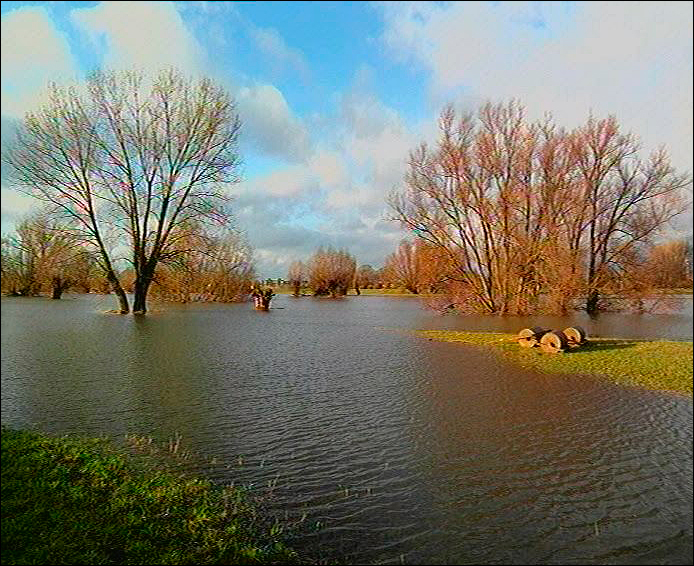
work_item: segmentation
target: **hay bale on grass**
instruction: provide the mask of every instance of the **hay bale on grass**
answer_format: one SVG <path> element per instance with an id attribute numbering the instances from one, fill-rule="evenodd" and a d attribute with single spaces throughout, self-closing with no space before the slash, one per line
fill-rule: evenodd
<path id="1" fill-rule="evenodd" d="M 539 344 L 542 337 L 547 331 L 547 330 L 537 326 L 531 328 L 527 328 L 520 330 L 517 337 L 517 341 L 522 347 L 526 347 L 530 348 L 535 346 Z"/>
<path id="2" fill-rule="evenodd" d="M 568 340 L 565 334 L 561 331 L 551 331 L 553 332 L 548 332 L 543 335 L 540 341 L 540 346 L 543 352 L 550 353 L 554 353 L 563 352 L 568 346 Z"/>

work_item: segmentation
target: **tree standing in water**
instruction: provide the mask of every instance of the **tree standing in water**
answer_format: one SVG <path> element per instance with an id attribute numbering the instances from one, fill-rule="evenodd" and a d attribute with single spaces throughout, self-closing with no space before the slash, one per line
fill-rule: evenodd
<path id="1" fill-rule="evenodd" d="M 150 80 L 137 72 L 96 72 L 84 84 L 66 88 L 50 85 L 48 101 L 38 110 L 27 114 L 16 140 L 5 154 L 14 182 L 19 188 L 48 203 L 74 226 L 71 233 L 96 251 L 99 263 L 118 298 L 121 314 L 131 311 L 127 297 L 119 279 L 112 242 L 117 242 L 116 250 L 122 253 L 124 247 L 135 272 L 133 313 L 145 313 L 147 295 L 158 264 L 165 261 L 173 239 L 192 221 L 208 221 L 223 225 L 229 223 L 228 198 L 222 190 L 222 183 L 237 182 L 239 160 L 237 141 L 240 123 L 234 102 L 224 90 L 209 79 L 189 80 L 174 70 L 167 70 Z"/>
<path id="2" fill-rule="evenodd" d="M 297 297 L 301 296 L 301 289 L 306 270 L 305 265 L 300 261 L 295 261 L 290 264 L 288 272 L 288 277 L 289 283 L 293 290 L 293 296 Z"/>
<path id="3" fill-rule="evenodd" d="M 275 295 L 272 288 L 262 289 L 260 285 L 257 284 L 252 287 L 251 294 L 252 298 L 253 297 L 255 309 L 268 311 L 269 309 L 270 301 Z"/>
<path id="4" fill-rule="evenodd" d="M 529 123 L 520 104 L 513 100 L 507 104 L 485 104 L 475 113 L 459 115 L 449 106 L 441 113 L 439 138 L 436 147 L 423 143 L 411 153 L 403 189 L 392 194 L 390 202 L 395 218 L 442 259 L 446 268 L 446 282 L 458 308 L 492 314 L 527 314 L 539 311 L 548 300 L 564 311 L 581 299 L 589 313 L 599 311 L 602 296 L 610 294 L 625 279 L 637 259 L 666 224 L 690 205 L 683 191 L 691 185 L 691 175 L 675 171 L 663 149 L 642 158 L 637 137 L 622 133 L 615 118 L 596 119 L 591 116 L 584 125 L 567 132 L 548 120 Z"/>

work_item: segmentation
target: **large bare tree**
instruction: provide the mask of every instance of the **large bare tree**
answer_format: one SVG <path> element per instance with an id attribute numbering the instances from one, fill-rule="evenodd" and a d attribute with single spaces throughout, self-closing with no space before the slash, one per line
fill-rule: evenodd
<path id="1" fill-rule="evenodd" d="M 28 113 L 15 143 L 7 151 L 5 157 L 16 185 L 50 204 L 76 226 L 73 234 L 94 247 L 101 267 L 118 298 L 121 313 L 129 312 L 129 303 L 118 276 L 116 253 L 124 253 L 135 273 L 133 313 L 146 313 L 146 298 L 159 263 L 175 258 L 177 251 L 169 242 L 193 221 L 226 224 L 230 219 L 222 183 L 236 182 L 239 162 L 237 140 L 240 124 L 234 103 L 225 90 L 208 79 L 190 80 L 173 70 L 167 70 L 152 79 L 135 72 L 96 72 L 83 84 L 66 88 L 50 85 L 48 102 L 35 112 Z"/>
<path id="2" fill-rule="evenodd" d="M 458 116 L 451 106 L 442 111 L 438 146 L 423 145 L 411 152 L 405 190 L 393 194 L 390 200 L 396 218 L 416 236 L 439 251 L 447 267 L 447 278 L 455 287 L 462 307 L 489 313 L 526 313 L 539 310 L 542 298 L 550 297 L 559 310 L 568 308 L 581 295 L 589 312 L 598 311 L 601 294 L 613 287 L 614 279 L 625 273 L 639 249 L 649 244 L 660 228 L 687 206 L 680 191 L 691 183 L 691 176 L 675 172 L 664 151 L 657 151 L 647 159 L 640 158 L 636 138 L 620 133 L 616 119 L 590 120 L 570 133 L 558 128 L 549 119 L 528 124 L 522 106 L 514 101 L 507 104 L 485 104 L 477 113 Z"/>

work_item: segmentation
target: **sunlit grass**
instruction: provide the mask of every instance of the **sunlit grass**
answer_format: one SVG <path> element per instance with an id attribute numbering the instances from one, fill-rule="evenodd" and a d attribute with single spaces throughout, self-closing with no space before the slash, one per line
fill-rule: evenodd
<path id="1" fill-rule="evenodd" d="M 2 564 L 241 564 L 298 563 L 298 555 L 283 544 L 281 524 L 264 520 L 238 488 L 217 489 L 209 481 L 187 478 L 168 472 L 132 468 L 124 458 L 99 440 L 53 438 L 30 432 L 2 429 Z"/>
<path id="2" fill-rule="evenodd" d="M 536 348 L 523 348 L 514 341 L 515 335 L 498 333 L 480 333 L 449 331 L 419 331 L 423 335 L 438 341 L 461 342 L 486 347 L 492 347 L 505 357 L 526 368 L 555 373 L 590 374 L 607 378 L 617 383 L 646 387 L 652 389 L 692 393 L 693 356 L 693 342 L 650 341 L 601 338 L 590 338 L 588 343 L 578 348 L 555 354 L 547 354 Z"/>

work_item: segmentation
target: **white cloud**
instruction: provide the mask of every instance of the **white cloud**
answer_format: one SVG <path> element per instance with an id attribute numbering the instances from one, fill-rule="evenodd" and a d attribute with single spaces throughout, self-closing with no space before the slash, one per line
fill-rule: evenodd
<path id="1" fill-rule="evenodd" d="M 294 198 L 300 196 L 304 193 L 317 185 L 316 178 L 305 165 L 295 165 L 286 167 L 241 183 L 239 188 L 241 192 L 248 193 L 253 192 L 276 198 L 283 197 L 290 197 Z"/>
<path id="2" fill-rule="evenodd" d="M 64 36 L 56 30 L 46 10 L 42 7 L 23 7 L 8 12 L 2 16 L 1 31 L 2 93 L 2 114 L 6 116 L 21 117 L 27 111 L 36 107 L 50 80 L 60 81 L 69 78 L 74 78 L 75 68 L 68 44 Z"/>
<path id="3" fill-rule="evenodd" d="M 253 143 L 259 151 L 271 155 L 282 157 L 291 161 L 305 161 L 309 156 L 312 150 L 310 136 L 301 119 L 292 112 L 283 95 L 276 87 L 270 84 L 256 84 L 251 86 L 240 88 L 236 95 L 240 116 L 243 124 L 242 133 L 243 138 Z"/>
<path id="4" fill-rule="evenodd" d="M 349 172 L 345 162 L 343 156 L 335 152 L 331 152 L 323 150 L 316 153 L 311 159 L 309 165 L 311 171 L 317 178 L 322 187 L 346 187 L 349 183 Z"/>
<path id="5" fill-rule="evenodd" d="M 256 246 L 259 272 L 266 276 L 283 276 L 290 262 L 295 259 L 307 259 L 321 244 L 347 249 L 362 263 L 380 266 L 404 235 L 397 223 L 383 220 L 388 212 L 385 197 L 395 185 L 400 185 L 405 171 L 407 154 L 418 139 L 395 110 L 385 105 L 357 79 L 355 87 L 338 101 L 337 112 L 329 118 L 332 127 L 325 130 L 332 132 L 306 160 L 249 180 L 239 186 L 241 194 L 236 203 L 240 222 Z"/>
<path id="6" fill-rule="evenodd" d="M 534 118 L 551 111 L 558 122 L 570 127 L 584 121 L 590 111 L 599 116 L 615 114 L 624 128 L 640 136 L 647 150 L 666 143 L 676 166 L 690 169 L 692 162 L 692 3 L 639 2 L 623 3 L 611 2 L 566 4 L 560 3 L 466 3 L 445 4 L 396 4 L 383 7 L 385 26 L 382 40 L 397 57 L 420 65 L 432 74 L 431 95 L 438 105 L 462 94 L 470 101 L 520 99 Z"/>
<path id="7" fill-rule="evenodd" d="M 93 48 L 102 55 L 104 66 L 117 69 L 130 68 L 157 70 L 172 66 L 188 72 L 198 72 L 203 59 L 203 50 L 191 32 L 187 28 L 173 2 L 162 2 L 110 1 L 101 3 L 94 7 L 74 9 L 71 13 L 73 22 L 89 37 Z"/>
<path id="8" fill-rule="evenodd" d="M 28 111 L 35 109 L 42 100 L 49 81 L 62 81 L 74 78 L 75 72 L 74 62 L 66 39 L 54 26 L 46 10 L 42 7 L 23 7 L 8 12 L 2 16 L 1 29 L 2 95 L 1 99 L 2 119 L 2 144 L 3 150 L 13 135 L 19 119 Z M 11 232 L 20 218 L 37 206 L 38 200 L 5 186 L 6 172 L 3 166 L 1 197 L 1 220 L 3 233 Z"/>
<path id="9" fill-rule="evenodd" d="M 309 68 L 307 63 L 301 51 L 295 48 L 289 47 L 281 36 L 275 29 L 250 26 L 249 31 L 250 36 L 260 51 L 269 58 L 277 72 L 296 72 L 304 80 L 308 78 Z"/>
<path id="10" fill-rule="evenodd" d="M 358 86 L 342 98 L 341 106 L 342 134 L 338 144 L 339 152 L 347 161 L 351 182 L 350 186 L 336 187 L 328 196 L 326 204 L 333 208 L 359 207 L 364 213 L 381 214 L 385 208 L 385 196 L 396 186 L 401 184 L 406 168 L 406 160 L 409 152 L 418 141 L 416 136 L 401 118 L 397 111 L 385 105 L 372 94 Z"/>
<path id="11" fill-rule="evenodd" d="M 21 218 L 41 204 L 38 200 L 28 195 L 10 189 L 4 186 L 0 189 L 2 205 L 1 221 L 3 234 L 9 233 L 13 231 Z"/>

